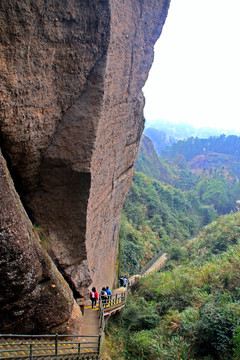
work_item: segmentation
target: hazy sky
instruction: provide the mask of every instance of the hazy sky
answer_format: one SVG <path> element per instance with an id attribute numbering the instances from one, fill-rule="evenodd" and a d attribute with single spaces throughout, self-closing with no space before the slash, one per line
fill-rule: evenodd
<path id="1" fill-rule="evenodd" d="M 146 104 L 144 112 L 146 120 L 161 119 L 173 122 L 188 122 L 197 127 L 206 126 L 227 129 L 235 129 L 240 130 L 240 0 L 171 0 L 170 10 L 160 38 L 155 47 L 155 60 L 144 89 Z"/>

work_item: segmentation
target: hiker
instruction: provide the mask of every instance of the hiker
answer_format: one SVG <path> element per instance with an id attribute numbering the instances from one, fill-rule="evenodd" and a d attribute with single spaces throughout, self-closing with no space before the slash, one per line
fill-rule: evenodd
<path id="1" fill-rule="evenodd" d="M 112 293 L 108 286 L 106 286 L 106 291 L 108 298 L 109 299 L 112 294 Z"/>
<path id="2" fill-rule="evenodd" d="M 120 281 L 120 286 L 122 287 L 124 283 L 124 282 L 123 278 L 124 280 L 123 276 L 121 276 Z"/>
<path id="3" fill-rule="evenodd" d="M 90 293 L 90 298 L 92 302 L 92 308 L 96 308 L 96 304 L 98 299 L 98 294 L 95 287 L 93 287 Z"/>
<path id="4" fill-rule="evenodd" d="M 126 287 L 127 287 L 127 283 L 128 281 L 127 276 L 124 276 L 123 279 L 123 286 Z"/>
<path id="5" fill-rule="evenodd" d="M 101 291 L 101 297 L 102 303 L 105 303 L 108 297 L 106 290 L 106 289 L 104 286 Z"/>

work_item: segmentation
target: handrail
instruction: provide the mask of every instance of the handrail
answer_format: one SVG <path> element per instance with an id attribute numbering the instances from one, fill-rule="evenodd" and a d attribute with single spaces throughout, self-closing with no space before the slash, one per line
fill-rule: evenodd
<path id="1" fill-rule="evenodd" d="M 105 328 L 105 327 L 104 310 L 102 302 L 100 297 L 99 302 L 99 326 L 100 330 L 98 346 L 98 353 L 100 356 L 102 343 L 103 339 L 103 336 Z"/>
<path id="2" fill-rule="evenodd" d="M 99 300 L 99 327 L 101 331 L 101 333 L 104 332 L 105 326 L 104 313 L 104 309 L 103 304 L 101 298 Z"/>
<path id="3" fill-rule="evenodd" d="M 100 294 L 99 305 L 99 323 L 100 335 L 76 335 L 54 334 L 35 335 L 15 334 L 0 334 L 0 355 L 0 359 L 9 359 L 9 357 L 17 359 L 27 359 L 32 360 L 46 356 L 49 358 L 57 359 L 64 356 L 64 357 L 69 356 L 73 359 L 98 359 L 101 351 L 101 347 L 103 339 L 103 335 L 105 327 L 105 320 L 104 316 L 110 315 L 115 312 L 122 309 L 125 305 L 128 291 L 126 287 L 126 291 L 108 296 L 106 299 L 102 299 Z M 147 271 L 165 252 L 161 251 L 152 258 L 142 269 L 139 276 L 143 276 Z M 21 342 L 15 342 L 13 345 L 11 350 L 11 342 L 7 343 L 7 341 L 1 343 L 3 338 L 12 339 L 17 339 Z M 67 338 L 73 339 L 76 338 L 76 341 L 66 341 Z M 49 341 L 45 341 L 46 338 L 53 339 Z M 22 337 L 26 341 L 21 341 Z M 26 339 L 30 339 L 27 342 Z"/>
<path id="4" fill-rule="evenodd" d="M 146 271 L 165 253 L 165 252 L 163 249 L 162 251 L 156 254 L 142 269 L 140 273 L 141 276 L 143 276 Z"/>
<path id="5" fill-rule="evenodd" d="M 56 338 L 56 335 L 59 339 L 60 337 L 65 338 L 71 337 L 75 338 L 79 338 L 98 337 L 98 335 L 81 335 L 63 334 L 42 334 L 38 335 L 32 334 L 34 335 L 28 334 L 1 334 L 0 332 L 0 338 L 5 337 L 10 337 L 15 338 L 13 337 L 20 338 Z"/>
<path id="6" fill-rule="evenodd" d="M 9 359 L 9 357 L 17 359 L 27 359 L 31 360 L 42 357 L 46 355 L 49 358 L 57 359 L 61 356 L 69 356 L 73 359 L 98 359 L 101 351 L 101 347 L 103 339 L 103 335 L 105 327 L 105 318 L 103 317 L 122 309 L 125 305 L 128 291 L 126 287 L 126 291 L 108 296 L 106 299 L 102 299 L 100 294 L 99 305 L 99 323 L 100 335 L 76 335 L 54 334 L 35 335 L 15 334 L 0 334 L 0 355 L 0 359 Z M 142 269 L 139 276 L 144 276 L 145 272 L 165 253 L 161 251 L 152 258 Z M 11 350 L 11 342 L 7 343 L 7 341 L 1 343 L 3 338 L 12 339 L 17 339 L 21 342 L 15 342 Z M 74 339 L 75 337 L 77 341 L 66 341 L 67 338 Z M 45 341 L 46 338 L 53 339 L 49 341 Z M 22 338 L 30 340 L 21 341 Z M 86 339 L 91 340 L 93 341 L 86 341 Z"/>
<path id="7" fill-rule="evenodd" d="M 99 335 L 76 335 L 54 334 L 35 335 L 15 334 L 0 334 L 0 359 L 9 359 L 9 357 L 17 359 L 27 359 L 31 360 L 47 356 L 48 358 L 57 359 L 63 356 L 68 356 L 72 359 L 86 359 L 90 356 L 93 358 L 98 358 L 101 348 L 105 326 L 105 320 L 104 316 L 121 309 L 125 304 L 127 295 L 127 291 L 111 295 L 106 299 L 102 300 L 100 296 L 99 303 L 99 327 L 100 331 Z"/>
<path id="8" fill-rule="evenodd" d="M 85 359 L 89 358 L 89 352 L 93 358 L 97 358 L 99 354 L 99 346 L 100 342 L 99 335 L 79 335 L 49 334 L 40 335 L 6 334 L 0 334 L 0 359 L 9 359 L 9 357 L 17 359 L 27 359 L 31 360 L 42 357 L 57 359 L 61 356 L 67 357 L 65 356 L 71 357 L 71 359 Z M 48 338 L 53 339 L 47 341 Z M 70 337 L 70 340 L 65 340 Z"/>
<path id="9" fill-rule="evenodd" d="M 116 294 L 110 295 L 107 297 L 109 298 L 103 299 L 100 297 L 99 303 L 102 304 L 103 309 L 109 308 L 119 304 L 126 301 L 127 291 L 119 293 Z"/>

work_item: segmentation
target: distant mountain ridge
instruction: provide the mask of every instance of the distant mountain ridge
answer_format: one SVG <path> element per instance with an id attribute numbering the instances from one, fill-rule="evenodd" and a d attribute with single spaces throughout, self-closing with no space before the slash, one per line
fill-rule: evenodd
<path id="1" fill-rule="evenodd" d="M 162 151 L 170 146 L 180 140 L 185 140 L 189 138 L 193 138 L 206 139 L 212 137 L 218 137 L 222 135 L 226 135 L 228 136 L 232 135 L 236 136 L 240 136 L 240 132 L 234 130 L 230 130 L 218 129 L 206 127 L 200 128 L 196 128 L 186 123 L 176 124 L 171 123 L 166 121 L 156 121 L 149 124 L 147 121 L 144 134 L 150 138 L 154 145 L 156 152 L 160 155 Z"/>
<path id="2" fill-rule="evenodd" d="M 188 162 L 195 157 L 202 154 L 206 155 L 212 153 L 220 153 L 224 154 L 233 155 L 240 158 L 240 137 L 233 135 L 227 136 L 223 134 L 217 138 L 216 136 L 205 139 L 192 137 L 185 140 L 181 140 L 176 143 L 174 143 L 172 147 L 164 152 L 164 157 L 169 157 L 171 158 L 179 154 L 183 155 Z"/>
<path id="3" fill-rule="evenodd" d="M 194 138 L 192 137 L 186 140 L 182 140 L 175 143 L 169 148 L 164 150 L 162 153 L 163 158 L 173 163 L 179 162 L 179 155 L 187 162 L 190 169 L 198 173 L 203 170 L 210 170 L 223 168 L 240 179 L 240 137 L 233 135 L 228 136 L 224 135 L 217 137 L 211 137 L 207 139 Z"/>
<path id="4" fill-rule="evenodd" d="M 154 146 L 151 140 L 146 136 L 142 135 L 137 157 L 135 162 L 134 169 L 139 172 L 141 172 L 154 179 L 164 182 L 168 184 L 172 184 L 175 176 L 170 169 L 163 159 L 159 157 L 155 150 Z"/>
<path id="5" fill-rule="evenodd" d="M 234 156 L 232 155 L 220 153 L 210 153 L 207 155 L 203 155 L 203 154 L 195 156 L 194 158 L 189 161 L 190 168 L 193 170 L 196 169 L 203 169 L 210 170 L 213 166 L 216 167 L 223 167 L 221 166 L 228 167 L 229 163 L 234 161 Z"/>
<path id="6" fill-rule="evenodd" d="M 144 130 L 144 134 L 151 140 L 158 155 L 160 155 L 162 151 L 168 148 L 177 141 L 178 141 L 178 139 L 174 137 L 169 135 L 164 131 L 158 130 L 154 128 L 148 128 Z"/>
<path id="7" fill-rule="evenodd" d="M 168 121 L 164 120 L 157 120 L 149 122 L 146 120 L 145 129 L 152 128 L 160 131 L 164 131 L 168 135 L 178 139 L 186 139 L 190 137 L 207 138 L 211 136 L 219 136 L 223 134 L 228 135 L 235 135 L 239 136 L 240 132 L 234 129 L 221 129 L 209 127 L 203 127 L 197 128 L 190 124 L 182 122 L 180 123 L 172 123 Z"/>

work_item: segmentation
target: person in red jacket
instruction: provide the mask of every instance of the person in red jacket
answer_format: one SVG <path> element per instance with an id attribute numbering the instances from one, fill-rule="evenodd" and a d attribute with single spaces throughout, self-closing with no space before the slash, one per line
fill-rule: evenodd
<path id="1" fill-rule="evenodd" d="M 92 302 L 92 308 L 95 308 L 96 306 L 96 305 L 98 298 L 98 294 L 95 287 L 94 286 L 90 292 L 90 298 Z"/>

